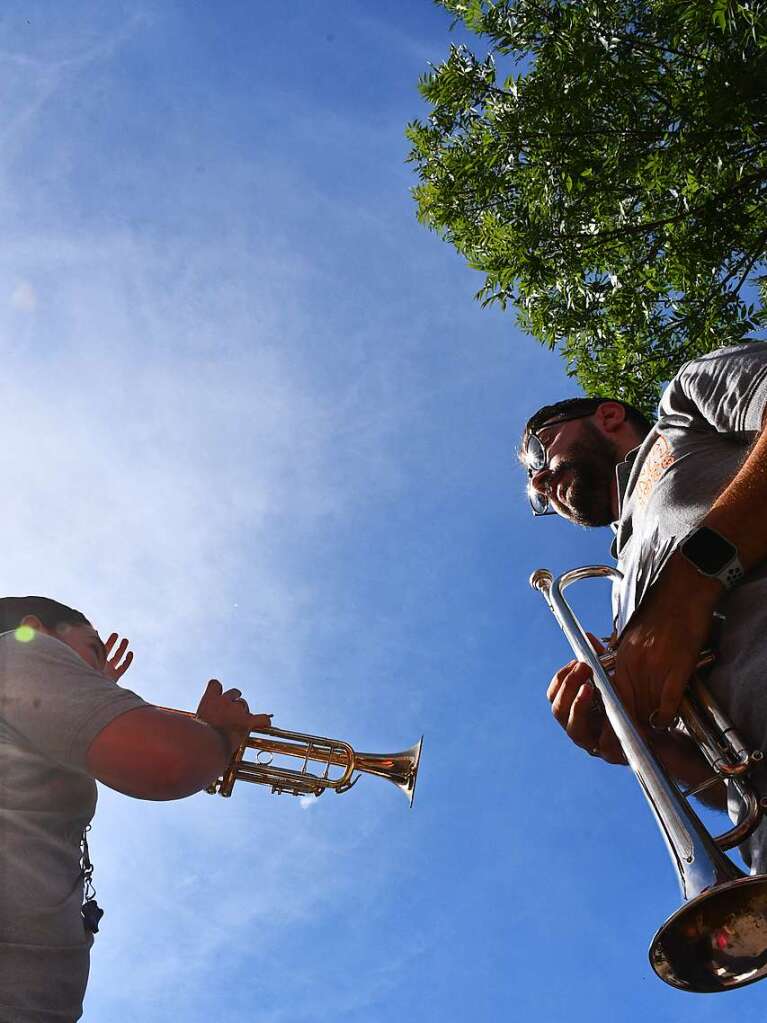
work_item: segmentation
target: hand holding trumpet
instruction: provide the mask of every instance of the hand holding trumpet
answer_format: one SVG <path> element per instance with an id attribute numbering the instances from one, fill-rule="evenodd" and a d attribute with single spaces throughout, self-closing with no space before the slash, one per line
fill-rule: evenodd
<path id="1" fill-rule="evenodd" d="M 591 754 L 614 764 L 626 764 L 627 762 L 617 738 L 605 715 L 601 699 L 592 681 L 592 669 L 584 662 L 573 660 L 557 671 L 552 678 L 546 694 L 554 717 L 574 743 Z M 586 633 L 596 654 L 605 654 L 606 648 L 593 634 Z"/>
<path id="2" fill-rule="evenodd" d="M 208 683 L 195 715 L 217 730 L 228 741 L 231 753 L 235 752 L 243 743 L 251 731 L 260 731 L 271 726 L 271 714 L 251 714 L 247 703 L 239 689 L 233 688 L 224 691 L 220 682 L 212 678 Z"/>

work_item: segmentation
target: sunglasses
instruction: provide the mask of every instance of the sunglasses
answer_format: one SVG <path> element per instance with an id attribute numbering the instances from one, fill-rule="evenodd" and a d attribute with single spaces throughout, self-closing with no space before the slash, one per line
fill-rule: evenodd
<path id="1" fill-rule="evenodd" d="M 548 467 L 548 451 L 546 445 L 536 432 L 530 431 L 526 447 L 524 459 L 528 474 L 528 498 L 534 516 L 552 515 L 557 514 L 550 506 L 547 490 L 539 491 L 533 485 L 532 481 L 534 476 Z M 585 412 L 561 416 L 542 425 L 539 430 L 571 421 L 592 416 L 596 409 Z"/>

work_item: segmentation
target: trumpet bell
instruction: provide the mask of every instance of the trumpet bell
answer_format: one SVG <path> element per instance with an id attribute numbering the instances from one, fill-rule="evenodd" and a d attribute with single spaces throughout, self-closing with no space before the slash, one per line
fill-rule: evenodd
<path id="1" fill-rule="evenodd" d="M 730 990 L 753 983 L 767 976 L 767 875 L 740 878 L 717 885 L 713 890 L 702 893 L 685 904 L 664 923 L 654 937 L 649 954 L 651 965 L 661 979 L 679 989 L 692 992 L 707 993 Z"/>
<path id="2" fill-rule="evenodd" d="M 423 736 L 416 744 L 407 750 L 392 754 L 373 754 L 358 752 L 354 756 L 355 770 L 387 779 L 395 785 L 406 797 L 412 807 L 423 742 Z"/>

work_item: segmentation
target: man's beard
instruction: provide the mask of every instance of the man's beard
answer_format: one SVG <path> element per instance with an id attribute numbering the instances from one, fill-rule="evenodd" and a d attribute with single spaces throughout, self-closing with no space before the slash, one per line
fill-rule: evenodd
<path id="1" fill-rule="evenodd" d="M 554 482 L 554 500 L 570 520 L 581 526 L 595 527 L 608 525 L 614 520 L 611 497 L 616 465 L 619 460 L 615 446 L 592 422 L 583 421 L 583 438 L 571 444 L 569 457 L 557 466 Z M 556 483 L 568 472 L 572 474 L 572 478 L 565 492 L 566 504 L 556 502 Z"/>

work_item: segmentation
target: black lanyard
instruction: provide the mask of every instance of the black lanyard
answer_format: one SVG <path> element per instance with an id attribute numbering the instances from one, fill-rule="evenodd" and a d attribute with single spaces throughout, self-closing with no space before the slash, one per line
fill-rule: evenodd
<path id="1" fill-rule="evenodd" d="M 81 877 L 83 881 L 83 903 L 81 910 L 85 929 L 94 935 L 99 929 L 99 924 L 104 912 L 98 905 L 95 898 L 96 891 L 92 881 L 93 866 L 89 856 L 88 844 L 86 835 L 91 826 L 87 825 L 83 831 L 81 841 Z"/>

